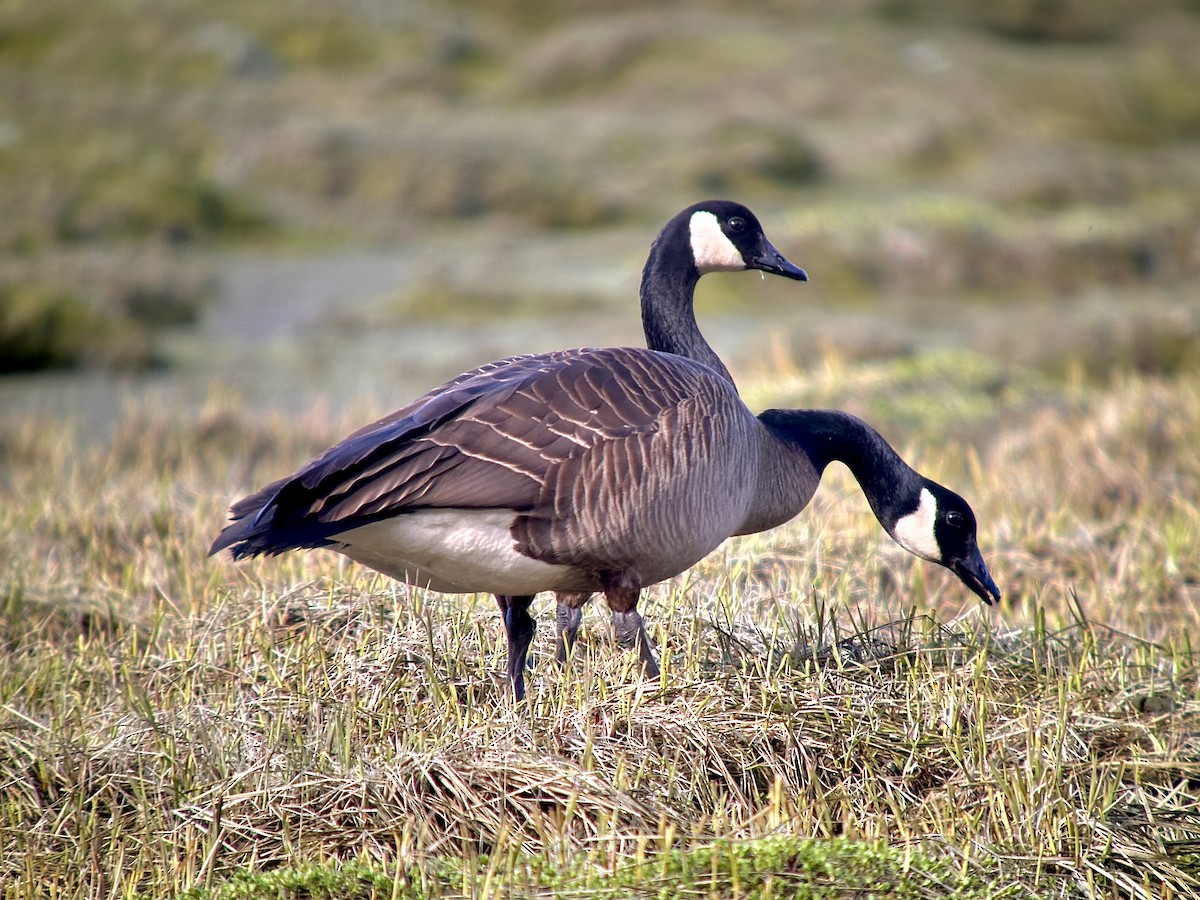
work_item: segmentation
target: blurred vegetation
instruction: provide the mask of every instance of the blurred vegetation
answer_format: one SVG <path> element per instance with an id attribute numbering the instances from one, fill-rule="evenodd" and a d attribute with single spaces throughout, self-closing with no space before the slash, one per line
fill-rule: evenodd
<path id="1" fill-rule="evenodd" d="M 103 288 L 136 257 L 177 253 L 211 272 L 233 248 L 413 245 L 443 231 L 522 228 L 529 236 L 634 223 L 650 232 L 663 217 L 699 197 L 728 194 L 789 222 L 772 232 L 777 243 L 801 243 L 827 304 L 868 302 L 882 295 L 966 294 L 1011 303 L 1013 292 L 1073 298 L 1100 284 L 1126 289 L 1195 283 L 1200 274 L 1200 210 L 1200 5 L 1193 0 L 869 0 L 765 4 L 753 12 L 725 0 L 666 5 L 564 3 L 457 0 L 419 4 L 198 2 L 5 0 L 0 9 L 0 286 L 25 312 L 7 311 L 1 354 L 5 369 L 163 359 L 161 332 L 195 315 L 213 296 L 146 274 L 137 315 L 114 307 Z M 64 313 L 63 302 L 118 327 L 97 327 L 88 347 L 72 336 L 81 315 Z M 110 262 L 98 279 L 58 262 L 82 252 Z M 26 347 L 60 326 L 65 333 L 34 354 Z M 467 286 L 453 306 L 472 302 L 476 291 Z"/>
<path id="2" fill-rule="evenodd" d="M 118 323 L 97 314 L 74 296 L 54 292 L 34 285 L 24 285 L 0 291 L 0 345 L 5 349 L 0 361 L 0 371 L 15 372 L 60 367 L 84 359 L 91 348 L 102 345 L 113 355 L 108 362 L 126 361 L 143 356 L 144 348 L 137 346 L 116 347 L 122 339 Z"/>

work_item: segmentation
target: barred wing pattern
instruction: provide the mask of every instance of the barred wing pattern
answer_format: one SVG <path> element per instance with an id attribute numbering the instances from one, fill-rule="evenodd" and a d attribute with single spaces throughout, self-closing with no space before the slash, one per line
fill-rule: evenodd
<path id="1" fill-rule="evenodd" d="M 670 463 L 680 450 L 654 435 L 701 424 L 694 455 L 704 456 L 727 428 L 704 425 L 725 419 L 710 409 L 714 399 L 729 391 L 704 365 L 636 348 L 580 349 L 510 358 L 472 370 L 375 423 L 358 430 L 296 472 L 233 505 L 233 522 L 218 538 L 211 552 L 230 546 L 235 558 L 329 544 L 334 535 L 375 521 L 423 509 L 506 509 L 525 514 L 516 530 L 524 552 L 549 562 L 596 565 L 589 552 L 617 545 L 624 537 L 603 524 L 611 512 L 631 512 L 633 501 L 620 498 L 662 486 L 642 484 L 651 457 Z M 629 516 L 623 515 L 617 532 L 629 532 Z M 582 532 L 592 533 L 592 540 L 578 541 Z M 710 405 L 701 417 L 697 405 Z"/>

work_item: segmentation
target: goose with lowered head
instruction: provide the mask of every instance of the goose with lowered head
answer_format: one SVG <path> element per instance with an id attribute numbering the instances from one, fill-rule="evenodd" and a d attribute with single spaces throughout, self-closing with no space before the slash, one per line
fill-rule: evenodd
<path id="1" fill-rule="evenodd" d="M 642 587 L 683 572 L 730 536 L 761 531 L 787 521 L 807 505 L 827 464 L 839 460 L 851 469 L 884 529 L 907 550 L 950 569 L 986 603 L 1000 599 L 976 543 L 976 518 L 962 497 L 911 470 L 875 430 L 844 412 L 813 410 L 769 410 L 757 417 L 745 406 L 723 366 L 702 341 L 691 312 L 691 290 L 702 271 L 753 267 L 798 279 L 805 276 L 767 243 L 756 220 L 701 210 L 686 221 L 693 267 L 672 289 L 647 294 L 643 278 L 643 316 L 649 340 L 653 326 L 694 342 L 684 353 L 642 348 L 577 349 L 510 358 L 474 369 L 348 437 L 294 473 L 233 504 L 232 520 L 213 543 L 210 554 L 229 547 L 235 558 L 325 546 L 410 584 L 448 592 L 488 592 L 496 595 L 509 639 L 508 673 L 516 698 L 524 697 L 525 658 L 536 626 L 527 610 L 536 592 L 560 591 L 560 600 L 602 590 L 608 600 L 620 644 L 637 648 L 648 672 L 658 669 L 637 605 Z M 660 306 L 685 294 L 686 305 L 655 321 Z"/>

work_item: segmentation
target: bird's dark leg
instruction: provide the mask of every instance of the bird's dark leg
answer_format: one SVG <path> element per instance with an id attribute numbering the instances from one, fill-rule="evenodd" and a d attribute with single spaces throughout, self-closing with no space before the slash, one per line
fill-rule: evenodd
<path id="1" fill-rule="evenodd" d="M 636 608 L 641 588 L 641 581 L 636 572 L 627 569 L 602 575 L 602 581 L 607 602 L 611 610 L 617 643 L 624 649 L 637 649 L 646 675 L 657 676 L 660 670 L 646 633 L 642 617 Z"/>
<path id="2" fill-rule="evenodd" d="M 496 595 L 496 599 L 502 615 L 508 638 L 508 672 L 513 689 L 515 699 L 519 701 L 525 698 L 525 685 L 524 676 L 527 652 L 533 637 L 537 622 L 528 613 L 529 606 L 533 600 L 533 596 L 520 596 Z"/>
<path id="3" fill-rule="evenodd" d="M 557 640 L 556 660 L 561 665 L 565 664 L 569 653 L 574 645 L 582 617 L 582 608 L 589 600 L 592 594 L 584 592 L 557 592 L 556 596 L 557 602 L 556 612 Z"/>

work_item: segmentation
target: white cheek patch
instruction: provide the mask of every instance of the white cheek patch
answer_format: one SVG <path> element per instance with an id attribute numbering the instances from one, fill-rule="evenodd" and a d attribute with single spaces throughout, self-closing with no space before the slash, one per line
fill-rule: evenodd
<path id="1" fill-rule="evenodd" d="M 933 562 L 940 562 L 942 556 L 934 529 L 938 503 L 928 489 L 923 487 L 917 509 L 898 520 L 893 531 L 893 537 L 900 545 L 910 552 L 920 557 Z"/>
<path id="2" fill-rule="evenodd" d="M 691 216 L 690 223 L 691 246 L 696 267 L 701 274 L 717 271 L 737 271 L 746 269 L 746 265 L 741 253 L 723 232 L 716 216 L 709 211 L 697 211 Z"/>

